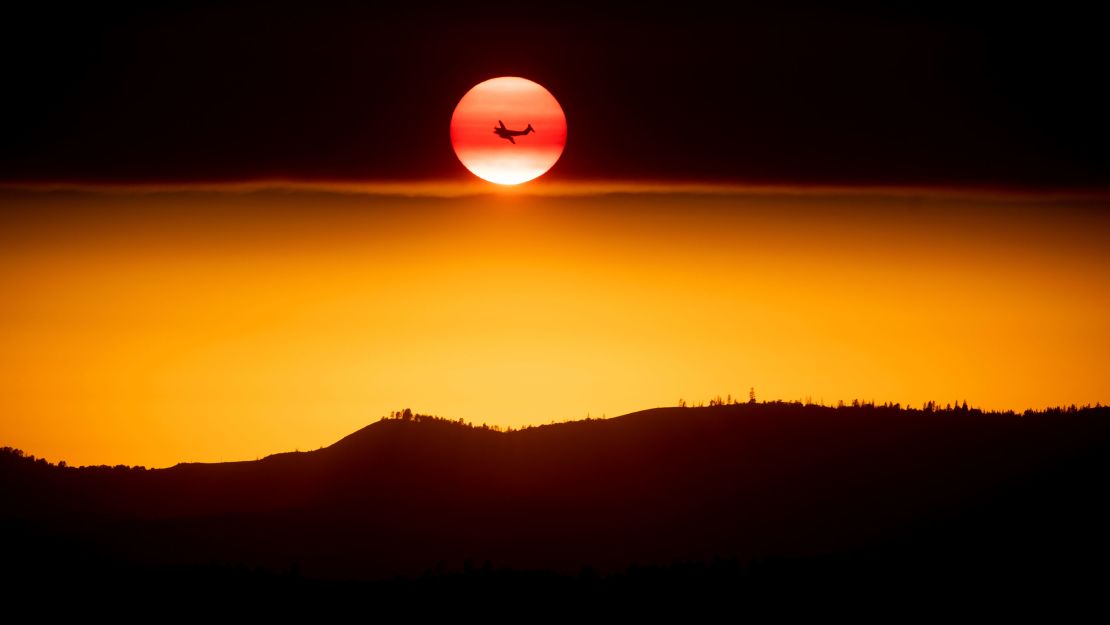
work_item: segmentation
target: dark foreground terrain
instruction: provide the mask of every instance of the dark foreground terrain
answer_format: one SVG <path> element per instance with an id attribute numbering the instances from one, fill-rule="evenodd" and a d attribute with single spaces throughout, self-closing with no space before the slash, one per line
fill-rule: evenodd
<path id="1" fill-rule="evenodd" d="M 1054 616 L 1102 603 L 1110 576 L 1110 516 L 1105 509 L 1110 473 L 1110 409 L 1100 407 L 1007 414 L 962 410 L 915 410 L 868 406 L 834 408 L 777 402 L 649 410 L 615 418 L 500 432 L 418 415 L 379 421 L 319 451 L 279 454 L 251 462 L 180 465 L 166 469 L 55 466 L 9 449 L 0 455 L 0 547 L 4 553 L 2 588 L 9 599 L 47 598 L 53 607 L 174 605 L 185 611 L 231 601 L 247 614 L 313 612 L 353 605 L 398 606 L 416 613 L 527 607 L 517 616 L 571 614 L 585 603 L 617 611 L 731 606 L 734 616 L 747 612 L 820 613 L 834 607 L 917 614 L 971 604 L 988 614 L 1042 610 Z"/>

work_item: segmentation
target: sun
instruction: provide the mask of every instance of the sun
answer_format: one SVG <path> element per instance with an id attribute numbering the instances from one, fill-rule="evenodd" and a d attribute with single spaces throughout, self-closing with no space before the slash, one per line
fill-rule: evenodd
<path id="1" fill-rule="evenodd" d="M 460 100 L 453 113 L 450 126 L 451 142 L 458 158 L 469 171 L 487 181 L 504 185 L 515 185 L 535 179 L 549 170 L 559 159 L 565 147 L 567 131 L 565 114 L 555 97 L 539 83 L 520 77 L 498 77 L 480 83 L 469 90 Z"/>

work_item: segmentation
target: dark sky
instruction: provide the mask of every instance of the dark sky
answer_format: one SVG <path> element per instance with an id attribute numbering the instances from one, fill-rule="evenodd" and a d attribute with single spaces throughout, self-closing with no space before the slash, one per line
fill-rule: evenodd
<path id="1" fill-rule="evenodd" d="M 729 14 L 691 2 L 600 8 L 596 4 L 523 6 L 519 3 L 452 4 L 402 3 L 387 9 L 355 3 L 285 3 L 262 2 L 147 6 L 92 3 L 76 11 L 49 6 L 9 11 L 3 20 L 0 59 L 4 85 L 0 124 L 0 179 L 11 181 L 214 181 L 278 177 L 313 180 L 466 178 L 450 147 L 448 125 L 454 106 L 471 85 L 497 75 L 524 75 L 550 88 L 568 116 L 569 139 L 563 158 L 550 175 L 562 178 L 857 184 L 915 184 L 1050 187 L 1106 187 L 1110 181 L 1110 100 L 1104 92 L 1109 46 L 1102 17 L 1056 3 L 1049 13 L 1002 5 L 969 10 L 961 3 L 930 3 L 927 9 L 890 8 L 888 4 L 780 4 L 772 9 L 733 3 Z"/>

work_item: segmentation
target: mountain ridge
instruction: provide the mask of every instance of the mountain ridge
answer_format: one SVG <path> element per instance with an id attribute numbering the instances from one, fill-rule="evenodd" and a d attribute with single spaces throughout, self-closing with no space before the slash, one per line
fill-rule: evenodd
<path id="1" fill-rule="evenodd" d="M 836 408 L 771 402 L 691 408 L 655 408 L 603 420 L 579 421 L 501 432 L 421 415 L 372 423 L 319 450 L 276 454 L 254 461 L 182 464 L 154 470 L 64 468 L 5 456 L 0 464 L 0 520 L 16 521 L 88 546 L 97 553 L 141 565 L 186 565 L 219 562 L 279 568 L 296 561 L 304 575 L 322 578 L 380 579 L 446 567 L 458 571 L 467 560 L 520 568 L 572 572 L 586 565 L 604 573 L 637 564 L 720 558 L 811 557 L 850 553 L 891 544 L 922 544 L 942 535 L 974 552 L 1004 548 L 1004 540 L 1072 527 L 1070 540 L 1106 541 L 1093 529 L 1106 518 L 1090 496 L 1110 473 L 1110 409 L 1101 407 L 1021 416 L 971 410 L 929 411 L 867 406 Z M 1000 535 L 986 529 L 1001 523 L 1012 526 Z M 1049 549 L 1037 539 L 1030 548 Z"/>

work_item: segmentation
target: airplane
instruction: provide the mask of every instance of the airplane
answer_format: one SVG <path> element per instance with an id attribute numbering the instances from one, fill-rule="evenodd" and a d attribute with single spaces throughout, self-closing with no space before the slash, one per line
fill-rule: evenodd
<path id="1" fill-rule="evenodd" d="M 494 133 L 500 137 L 508 140 L 515 145 L 515 141 L 513 137 L 526 135 L 535 131 L 530 123 L 525 130 L 519 131 L 511 130 L 507 129 L 503 121 L 499 120 L 500 127 L 494 129 Z"/>

